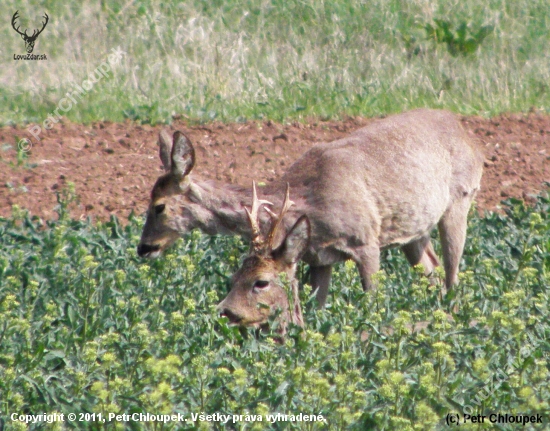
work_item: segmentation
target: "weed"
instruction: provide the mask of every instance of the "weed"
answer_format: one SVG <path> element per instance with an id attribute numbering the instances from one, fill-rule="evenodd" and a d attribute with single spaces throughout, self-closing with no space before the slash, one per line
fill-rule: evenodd
<path id="1" fill-rule="evenodd" d="M 454 30 L 451 23 L 447 20 L 435 19 L 433 25 L 429 23 L 425 25 L 426 37 L 436 43 L 445 43 L 450 54 L 453 56 L 473 54 L 489 34 L 493 32 L 494 27 L 489 25 L 483 26 L 475 31 L 465 22 L 461 22 Z"/>

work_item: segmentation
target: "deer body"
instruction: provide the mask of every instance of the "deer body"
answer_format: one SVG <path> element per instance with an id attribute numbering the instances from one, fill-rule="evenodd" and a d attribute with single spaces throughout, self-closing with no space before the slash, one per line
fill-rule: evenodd
<path id="1" fill-rule="evenodd" d="M 471 142 L 454 115 L 445 111 L 419 109 L 378 120 L 342 139 L 316 145 L 295 162 L 281 179 L 262 189 L 262 197 L 279 206 L 284 184 L 289 183 L 295 204 L 284 219 L 285 228 L 290 228 L 302 214 L 307 214 L 311 227 L 311 238 L 302 259 L 310 265 L 312 287 L 318 290 L 317 296 L 321 306 L 325 304 L 333 263 L 349 259 L 356 263 L 365 289 L 372 287 L 371 275 L 379 270 L 379 250 L 400 245 L 412 266 L 422 262 L 428 275 L 439 263 L 430 241 L 430 232 L 437 225 L 441 237 L 447 288 L 457 281 L 458 267 L 465 241 L 467 213 L 480 184 L 483 156 Z M 181 150 L 175 135 L 171 154 L 170 171 L 158 180 L 152 192 L 152 200 L 138 253 L 145 256 L 155 256 L 184 232 L 197 227 L 208 233 L 234 232 L 250 237 L 250 229 L 244 207 L 251 199 L 250 191 L 243 188 L 192 182 L 188 175 L 194 164 L 191 143 L 187 141 L 188 150 Z M 185 175 L 173 174 L 173 164 L 187 164 L 179 169 Z M 160 202 L 165 202 L 166 214 L 155 214 Z M 167 168 L 168 150 L 161 146 L 161 156 Z M 191 154 L 180 159 L 178 152 Z M 268 219 L 266 214 L 260 223 Z"/>

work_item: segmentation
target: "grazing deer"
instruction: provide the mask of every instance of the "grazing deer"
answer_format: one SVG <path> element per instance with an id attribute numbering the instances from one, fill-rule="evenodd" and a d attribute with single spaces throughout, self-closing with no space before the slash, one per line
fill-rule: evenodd
<path id="1" fill-rule="evenodd" d="M 281 178 L 265 187 L 263 192 L 275 205 L 287 182 L 292 187 L 295 203 L 283 222 L 288 229 L 302 214 L 307 214 L 311 227 L 309 246 L 302 258 L 310 267 L 311 287 L 316 290 L 319 306 L 325 305 L 333 263 L 351 259 L 357 264 L 364 290 L 372 287 L 371 275 L 378 271 L 380 250 L 396 246 L 401 247 L 411 265 L 422 264 L 428 276 L 439 263 L 430 240 L 430 233 L 436 225 L 440 232 L 445 272 L 445 286 L 448 290 L 458 279 L 458 269 L 465 241 L 468 211 L 481 182 L 483 155 L 473 144 L 453 114 L 441 110 L 419 109 L 378 120 L 342 139 L 314 146 L 295 162 Z M 138 249 L 139 256 L 156 257 L 185 232 L 198 228 L 209 234 L 234 233 L 250 237 L 247 214 L 243 208 L 250 200 L 250 190 L 240 187 L 209 182 L 195 182 L 189 177 L 195 162 L 194 149 L 189 139 L 179 132 L 174 132 L 173 145 L 167 132 L 160 133 L 160 157 L 167 172 L 159 178 L 153 188 L 146 221 Z M 267 222 L 268 216 L 260 217 L 259 224 Z"/>
<path id="2" fill-rule="evenodd" d="M 303 320 L 298 291 L 298 281 L 295 276 L 296 265 L 308 246 L 310 235 L 310 225 L 306 215 L 301 216 L 286 235 L 282 221 L 293 202 L 289 200 L 289 189 L 287 185 L 285 198 L 279 216 L 266 209 L 272 217 L 272 224 L 267 235 L 262 235 L 259 218 L 259 212 L 262 205 L 271 204 L 266 200 L 258 200 L 254 183 L 253 186 L 253 201 L 251 211 L 246 210 L 252 233 L 250 253 L 232 279 L 232 287 L 226 298 L 217 307 L 232 323 L 244 326 L 259 327 L 266 323 L 270 315 L 281 309 L 281 329 L 284 334 L 288 321 L 303 327 Z M 289 304 L 289 297 L 280 278 L 281 273 L 285 274 L 290 286 L 292 304 Z M 282 241 L 276 241 L 282 234 Z"/>

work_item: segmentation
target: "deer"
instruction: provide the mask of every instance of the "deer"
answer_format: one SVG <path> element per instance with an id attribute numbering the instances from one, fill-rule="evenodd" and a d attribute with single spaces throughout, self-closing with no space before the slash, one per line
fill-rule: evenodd
<path id="1" fill-rule="evenodd" d="M 282 221 L 290 207 L 295 204 L 289 199 L 289 187 L 287 183 L 285 196 L 280 213 L 277 215 L 266 206 L 264 208 L 273 219 L 267 235 L 263 235 L 260 225 L 259 212 L 263 205 L 272 205 L 270 201 L 258 199 L 254 181 L 251 211 L 245 207 L 252 235 L 249 254 L 231 280 L 231 290 L 224 300 L 219 303 L 217 307 L 222 316 L 226 316 L 231 324 L 264 329 L 269 317 L 281 310 L 279 331 L 284 335 L 289 322 L 301 327 L 305 326 L 300 303 L 296 267 L 298 262 L 307 249 L 310 237 L 310 224 L 307 215 L 301 215 L 286 234 Z M 290 293 L 285 290 L 282 273 L 290 286 Z"/>
<path id="2" fill-rule="evenodd" d="M 300 302 L 298 283 L 296 276 L 297 263 L 308 247 L 311 231 L 308 215 L 302 215 L 286 234 L 281 222 L 289 209 L 295 203 L 290 200 L 288 182 L 284 200 L 278 216 L 267 207 L 272 202 L 258 199 L 254 181 L 251 210 L 245 207 L 252 234 L 249 253 L 231 279 L 230 293 L 216 306 L 221 316 L 226 317 L 231 325 L 267 330 L 269 318 L 280 311 L 278 318 L 279 324 L 277 331 L 281 337 L 285 336 L 288 323 L 304 328 L 304 320 Z M 272 223 L 266 236 L 262 233 L 259 221 L 259 210 L 265 205 L 264 209 L 271 217 Z M 406 326 L 410 332 L 419 332 L 427 328 L 430 322 L 421 321 Z M 392 334 L 395 330 L 391 326 L 382 328 L 383 334 Z M 361 333 L 361 341 L 366 341 L 370 334 L 365 331 Z M 454 320 L 450 314 L 445 317 L 449 322 Z M 475 326 L 478 322 L 472 321 L 469 326 Z M 289 287 L 289 292 L 285 288 L 285 282 Z M 282 237 L 282 241 L 275 239 Z"/>
<path id="3" fill-rule="evenodd" d="M 25 47 L 28 54 L 32 53 L 34 49 L 34 45 L 36 40 L 41 33 L 45 28 L 49 20 L 47 13 L 44 14 L 44 19 L 46 20 L 42 23 L 42 27 L 40 30 L 36 29 L 34 30 L 32 35 L 30 37 L 27 33 L 28 29 L 23 32 L 19 31 L 20 26 L 16 27 L 16 20 L 19 18 L 17 10 L 12 17 L 12 26 L 15 31 L 19 34 L 25 42 Z"/>
<path id="4" fill-rule="evenodd" d="M 417 109 L 377 120 L 343 138 L 330 142 L 316 144 L 299 158 L 282 177 L 263 187 L 263 194 L 275 205 L 280 205 L 280 197 L 287 182 L 293 190 L 294 204 L 282 222 L 288 230 L 302 215 L 307 214 L 311 229 L 309 244 L 301 259 L 309 265 L 310 284 L 316 295 L 319 307 L 326 305 L 333 264 L 350 259 L 356 263 L 363 289 L 368 290 L 376 286 L 371 276 L 380 270 L 380 251 L 393 247 L 400 247 L 411 266 L 422 264 L 426 276 L 430 276 L 440 263 L 431 243 L 430 233 L 437 226 L 440 237 L 445 275 L 442 296 L 458 282 L 458 271 L 465 244 L 468 212 L 480 185 L 484 156 L 470 139 L 454 114 L 443 110 Z M 152 189 L 145 223 L 137 252 L 139 256 L 152 258 L 157 257 L 181 236 L 196 228 L 208 234 L 238 234 L 250 240 L 251 234 L 248 217 L 244 207 L 251 198 L 251 190 L 240 186 L 192 179 L 191 173 L 195 164 L 195 152 L 191 141 L 178 130 L 171 138 L 164 130 L 159 137 L 160 157 L 166 173 L 158 178 Z M 258 223 L 267 223 L 270 216 L 261 212 Z"/>

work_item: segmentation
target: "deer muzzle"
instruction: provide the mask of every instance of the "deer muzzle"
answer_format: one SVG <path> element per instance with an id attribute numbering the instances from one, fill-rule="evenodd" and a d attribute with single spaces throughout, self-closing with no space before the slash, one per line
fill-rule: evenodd
<path id="1" fill-rule="evenodd" d="M 158 245 L 151 245 L 143 243 L 140 243 L 137 248 L 137 252 L 140 257 L 153 258 L 157 258 L 160 254 L 160 248 L 162 248 Z"/>

